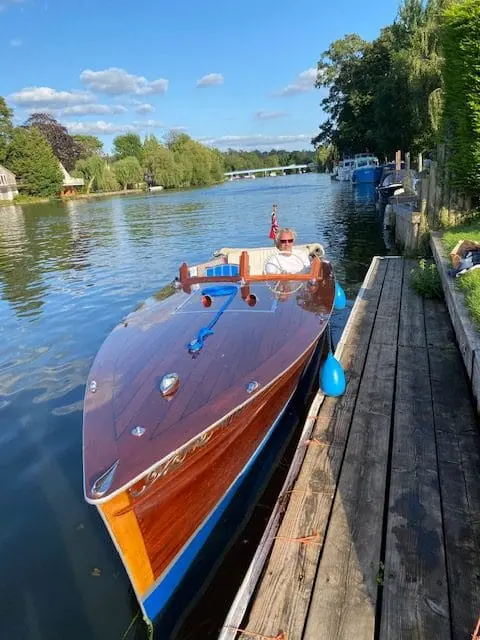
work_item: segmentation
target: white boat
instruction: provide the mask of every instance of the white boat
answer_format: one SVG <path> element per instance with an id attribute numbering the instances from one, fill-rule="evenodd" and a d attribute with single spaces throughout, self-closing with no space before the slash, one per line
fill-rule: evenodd
<path id="1" fill-rule="evenodd" d="M 345 158 L 339 162 L 337 169 L 337 179 L 340 181 L 350 181 L 353 167 L 354 163 L 354 158 Z"/>

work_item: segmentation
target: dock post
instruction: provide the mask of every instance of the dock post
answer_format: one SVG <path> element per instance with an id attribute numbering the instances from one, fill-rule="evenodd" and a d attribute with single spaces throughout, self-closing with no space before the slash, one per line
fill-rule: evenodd
<path id="1" fill-rule="evenodd" d="M 401 150 L 397 150 L 395 156 L 395 168 L 396 170 L 400 170 L 401 168 Z"/>

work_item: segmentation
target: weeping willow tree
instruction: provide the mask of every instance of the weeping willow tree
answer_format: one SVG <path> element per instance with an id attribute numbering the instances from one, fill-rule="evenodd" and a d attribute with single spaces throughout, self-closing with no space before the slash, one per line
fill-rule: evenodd
<path id="1" fill-rule="evenodd" d="M 328 119 L 320 126 L 320 133 L 312 140 L 314 144 L 334 144 L 341 153 L 369 150 L 390 157 L 397 148 L 415 152 L 424 151 L 432 148 L 439 134 L 443 104 L 442 63 L 439 35 L 441 13 L 450 0 L 403 0 L 394 23 L 384 28 L 373 42 L 365 42 L 357 34 L 350 34 L 332 43 L 322 55 L 318 63 L 317 87 L 328 89 L 329 93 L 321 103 Z"/>
<path id="2" fill-rule="evenodd" d="M 75 166 L 75 171 L 71 173 L 75 176 L 82 177 L 85 181 L 85 191 L 87 194 L 93 191 L 97 192 L 108 191 L 113 191 L 119 188 L 119 184 L 111 167 L 104 158 L 98 155 L 93 155 L 85 159 L 78 160 Z"/>
<path id="3" fill-rule="evenodd" d="M 440 37 L 440 23 L 442 12 L 450 0 L 429 0 L 425 3 L 421 0 L 405 0 L 399 10 L 398 22 L 404 31 L 405 44 L 397 53 L 396 65 L 397 71 L 402 70 L 407 75 L 412 123 L 415 134 L 412 140 L 412 149 L 420 151 L 431 148 L 438 136 L 440 129 L 443 103 L 442 60 Z"/>

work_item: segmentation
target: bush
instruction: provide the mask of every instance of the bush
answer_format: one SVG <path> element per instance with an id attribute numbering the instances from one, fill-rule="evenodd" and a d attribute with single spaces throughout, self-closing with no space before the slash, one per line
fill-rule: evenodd
<path id="1" fill-rule="evenodd" d="M 443 296 L 443 289 L 436 265 L 434 262 L 421 259 L 417 268 L 411 270 L 411 286 L 417 293 L 426 298 L 431 299 L 437 298 L 442 300 Z"/>

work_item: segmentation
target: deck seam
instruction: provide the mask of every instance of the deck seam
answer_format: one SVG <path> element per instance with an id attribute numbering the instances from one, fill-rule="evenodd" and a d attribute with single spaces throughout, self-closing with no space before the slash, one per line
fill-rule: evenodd
<path id="1" fill-rule="evenodd" d="M 400 331 L 400 327 L 402 315 L 402 304 L 405 282 L 405 261 L 404 263 L 402 273 L 399 302 L 399 310 L 397 322 L 397 335 L 395 357 L 395 363 L 391 409 L 390 418 L 390 429 L 387 460 L 383 515 L 382 522 L 382 537 L 380 547 L 379 566 L 385 567 L 387 538 L 388 532 L 388 524 L 390 497 L 391 479 L 395 424 L 395 410 L 397 387 L 398 361 Z M 374 640 L 380 640 L 383 602 L 383 585 L 378 583 L 377 590 L 377 597 L 375 605 L 375 611 Z"/>
<path id="2" fill-rule="evenodd" d="M 433 433 L 435 445 L 435 454 L 440 504 L 440 508 L 443 542 L 443 549 L 445 561 L 445 574 L 447 585 L 448 607 L 449 617 L 450 637 L 454 638 L 453 613 L 450 585 L 451 580 L 450 575 L 450 564 L 447 547 L 447 533 L 445 527 L 445 518 L 444 499 L 441 478 L 441 473 L 439 457 L 439 450 L 437 434 L 437 425 L 434 400 L 434 392 L 432 382 L 432 370 L 428 337 L 426 316 L 425 311 L 425 300 L 422 298 L 422 307 L 424 311 L 423 317 L 426 340 L 426 353 L 427 357 L 431 407 L 433 423 L 434 428 Z"/>

